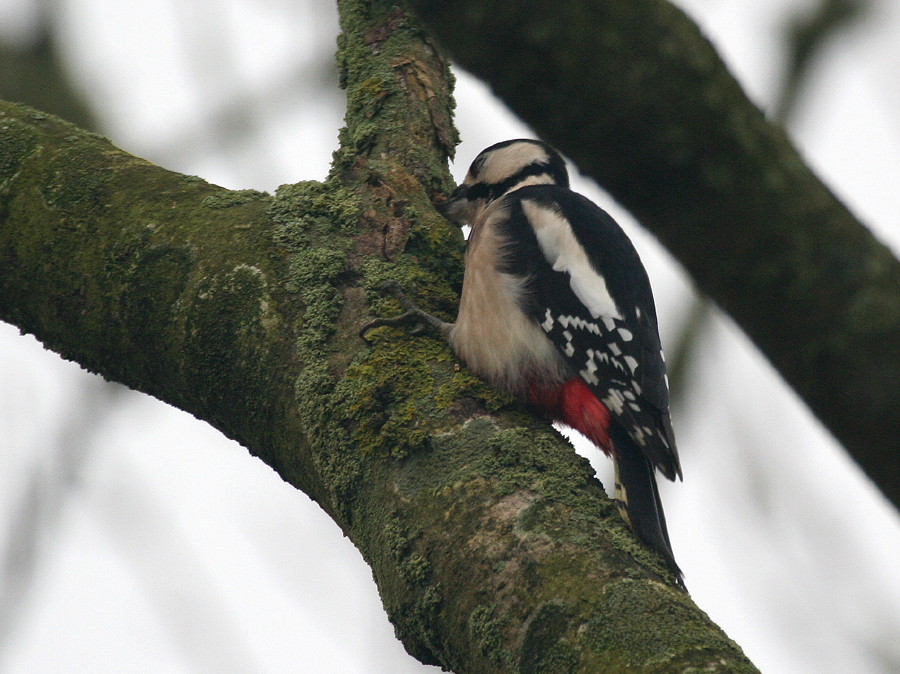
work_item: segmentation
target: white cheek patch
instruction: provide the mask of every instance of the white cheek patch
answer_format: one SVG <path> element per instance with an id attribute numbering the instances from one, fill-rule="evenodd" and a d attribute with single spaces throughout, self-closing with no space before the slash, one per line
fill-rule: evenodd
<path id="1" fill-rule="evenodd" d="M 525 214 L 535 233 L 542 252 L 554 271 L 568 273 L 570 280 L 570 286 L 577 297 L 588 309 L 594 319 L 601 317 L 622 320 L 624 319 L 609 292 L 604 278 L 593 269 L 584 250 L 575 237 L 566 219 L 554 210 L 523 198 L 521 203 Z"/>

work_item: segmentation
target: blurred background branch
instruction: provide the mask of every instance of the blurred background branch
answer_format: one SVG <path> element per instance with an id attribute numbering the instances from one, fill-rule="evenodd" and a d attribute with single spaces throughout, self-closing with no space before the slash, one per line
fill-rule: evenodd
<path id="1" fill-rule="evenodd" d="M 769 113 L 772 119 L 785 126 L 789 126 L 797 100 L 811 71 L 811 66 L 818 55 L 828 48 L 834 35 L 862 17 L 866 7 L 866 0 L 818 0 L 816 5 L 791 18 L 785 28 L 786 58 L 784 65 L 784 76 L 773 110 Z M 684 404 L 698 353 L 715 308 L 709 299 L 695 292 L 682 328 L 669 352 L 667 361 L 673 406 L 677 408 Z"/>
<path id="2" fill-rule="evenodd" d="M 784 81 L 771 117 L 783 124 L 788 125 L 799 95 L 803 92 L 805 80 L 809 77 L 814 62 L 829 45 L 830 41 L 837 35 L 849 28 L 864 17 L 868 4 L 868 0 L 819 0 L 814 6 L 800 13 L 790 21 L 785 31 L 785 40 L 787 47 Z"/>
<path id="3" fill-rule="evenodd" d="M 52 113 L 88 130 L 97 130 L 96 121 L 87 100 L 72 82 L 60 56 L 57 42 L 54 38 L 49 9 L 38 13 L 39 19 L 31 34 L 14 41 L 0 39 L 0 98 L 7 101 L 24 103 L 40 110 Z M 45 7 L 49 0 L 44 0 Z"/>

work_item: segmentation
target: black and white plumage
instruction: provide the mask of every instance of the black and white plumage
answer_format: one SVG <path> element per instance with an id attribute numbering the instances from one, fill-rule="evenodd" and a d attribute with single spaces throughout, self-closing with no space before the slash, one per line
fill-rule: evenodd
<path id="1" fill-rule="evenodd" d="M 646 543 L 663 555 L 680 580 L 680 572 L 674 560 L 655 477 L 655 469 L 671 480 L 682 477 L 669 412 L 669 395 L 653 297 L 646 272 L 630 240 L 610 216 L 586 198 L 570 190 L 564 161 L 556 151 L 540 141 L 512 140 L 487 148 L 474 161 L 466 178 L 445 206 L 445 213 L 460 224 L 471 224 L 462 297 L 456 324 L 441 326 L 456 353 L 473 371 L 496 386 L 524 398 L 545 415 L 580 431 L 616 461 L 616 494 L 624 517 Z"/>

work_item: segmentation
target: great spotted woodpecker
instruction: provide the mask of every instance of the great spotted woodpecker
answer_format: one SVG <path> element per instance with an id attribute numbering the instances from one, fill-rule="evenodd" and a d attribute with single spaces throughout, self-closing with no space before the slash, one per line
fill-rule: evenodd
<path id="1" fill-rule="evenodd" d="M 438 328 L 467 367 L 496 387 L 522 398 L 544 416 L 579 431 L 616 462 L 615 498 L 621 514 L 643 541 L 662 555 L 682 585 L 681 574 L 673 556 L 655 476 L 656 469 L 669 479 L 682 478 L 670 417 L 666 369 L 658 333 L 656 312 L 648 276 L 631 242 L 610 215 L 584 197 L 570 190 L 564 159 L 550 146 L 535 140 L 512 140 L 493 145 L 477 155 L 464 181 L 442 208 L 456 224 L 471 224 L 461 302 L 456 322 L 450 325 L 425 314 L 403 299 L 410 316 Z M 368 327 L 394 322 L 383 318 Z"/>

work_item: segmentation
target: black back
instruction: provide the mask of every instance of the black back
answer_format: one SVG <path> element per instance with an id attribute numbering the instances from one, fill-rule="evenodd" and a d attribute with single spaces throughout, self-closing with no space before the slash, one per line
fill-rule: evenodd
<path id="1" fill-rule="evenodd" d="M 503 197 L 509 207 L 509 218 L 500 226 L 509 254 L 503 257 L 500 270 L 527 279 L 523 310 L 544 328 L 545 332 L 575 372 L 579 372 L 595 396 L 609 408 L 614 421 L 623 427 L 655 466 L 670 479 L 681 474 L 669 413 L 669 397 L 652 293 L 646 272 L 631 242 L 611 216 L 585 197 L 558 185 L 535 185 L 521 188 Z M 592 316 L 573 290 L 569 272 L 553 271 L 521 206 L 524 200 L 553 210 L 568 221 L 576 238 L 587 253 L 591 266 L 604 280 L 622 318 Z"/>

